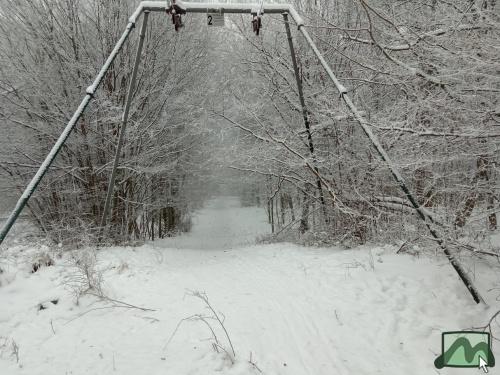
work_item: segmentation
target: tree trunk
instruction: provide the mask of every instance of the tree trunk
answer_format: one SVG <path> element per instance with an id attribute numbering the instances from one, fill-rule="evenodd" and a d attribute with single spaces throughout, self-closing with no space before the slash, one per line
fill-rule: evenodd
<path id="1" fill-rule="evenodd" d="M 477 171 L 471 183 L 474 190 L 469 193 L 465 201 L 463 209 L 458 211 L 455 220 L 455 225 L 458 227 L 464 227 L 468 218 L 469 218 L 477 202 L 479 195 L 477 189 L 477 184 L 479 180 L 489 181 L 489 176 L 491 167 L 490 162 L 487 156 L 482 155 L 477 158 Z M 490 216 L 490 222 L 489 226 L 491 230 L 493 225 L 496 229 L 496 214 L 491 214 L 495 216 L 494 218 Z M 493 206 L 492 200 L 487 206 Z"/>
<path id="2" fill-rule="evenodd" d="M 497 217 L 495 212 L 494 212 L 490 214 L 488 218 L 489 225 L 489 229 L 493 231 L 497 229 Z M 493 195 L 491 194 L 489 194 L 488 199 L 488 204 L 487 209 L 489 210 L 493 210 L 494 208 L 494 202 L 495 200 Z"/>
<path id="3" fill-rule="evenodd" d="M 302 206 L 302 210 L 300 223 L 299 230 L 302 235 L 310 229 L 309 222 L 309 198 L 307 192 L 310 190 L 309 187 L 306 187 L 306 192 L 304 192 Z"/>

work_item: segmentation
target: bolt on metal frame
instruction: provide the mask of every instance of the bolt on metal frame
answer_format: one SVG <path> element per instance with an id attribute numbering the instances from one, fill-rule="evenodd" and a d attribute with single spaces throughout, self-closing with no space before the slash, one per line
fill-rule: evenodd
<path id="1" fill-rule="evenodd" d="M 386 164 L 395 180 L 412 206 L 416 211 L 419 218 L 424 222 L 430 233 L 442 249 L 451 264 L 467 288 L 475 302 L 485 304 L 484 300 L 459 262 L 446 245 L 445 241 L 433 226 L 433 218 L 418 203 L 405 180 L 380 143 L 377 136 L 372 132 L 370 126 L 362 114 L 357 108 L 348 95 L 348 90 L 340 82 L 324 58 L 307 31 L 305 23 L 293 6 L 286 4 L 236 4 L 191 2 L 182 4 L 188 13 L 206 13 L 210 11 L 239 14 L 252 14 L 263 8 L 265 14 L 283 14 L 292 58 L 295 62 L 295 54 L 289 28 L 288 14 L 290 15 L 299 30 L 315 54 L 339 93 L 341 98 L 349 109 L 381 158 Z M 130 18 L 125 30 L 91 86 L 87 88 L 85 97 L 40 167 L 24 191 L 0 232 L 0 244 L 2 243 L 23 209 L 45 175 L 57 155 L 90 102 L 108 70 L 134 28 L 141 15 L 144 15 L 132 76 L 127 95 L 113 167 L 109 182 L 105 206 L 101 220 L 101 231 L 106 226 L 112 199 L 115 179 L 125 132 L 144 40 L 148 17 L 150 12 L 164 12 L 169 5 L 168 1 L 142 1 Z M 298 69 L 294 69 L 302 108 L 305 115 L 307 110 L 303 96 L 303 91 L 300 79 L 298 75 Z"/>

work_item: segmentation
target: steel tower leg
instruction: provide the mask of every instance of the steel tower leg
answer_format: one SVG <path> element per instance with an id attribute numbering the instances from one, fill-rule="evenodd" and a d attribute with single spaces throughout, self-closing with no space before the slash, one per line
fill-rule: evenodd
<path id="1" fill-rule="evenodd" d="M 149 11 L 145 11 L 140 33 L 139 43 L 137 47 L 135 61 L 126 99 L 118 141 L 116 148 L 112 172 L 109 180 L 105 205 L 101 219 L 100 238 L 104 228 L 107 224 L 109 212 L 111 208 L 111 203 L 114 192 L 114 188 L 117 170 L 124 141 L 124 137 L 126 132 L 126 128 L 128 121 L 130 108 L 135 88 L 138 69 L 140 63 L 143 46 L 146 33 Z"/>

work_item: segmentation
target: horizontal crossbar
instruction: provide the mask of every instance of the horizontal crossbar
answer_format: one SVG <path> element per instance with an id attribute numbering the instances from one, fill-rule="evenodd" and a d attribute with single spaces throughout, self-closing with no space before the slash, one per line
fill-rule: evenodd
<path id="1" fill-rule="evenodd" d="M 217 3 L 191 2 L 183 2 L 182 7 L 189 13 L 205 13 L 212 11 L 237 14 L 254 13 L 261 9 L 266 13 L 278 14 L 287 13 L 293 18 L 297 26 L 302 26 L 304 23 L 302 19 L 293 7 L 288 4 L 263 4 L 262 9 L 260 4 L 255 3 L 239 4 Z M 143 1 L 131 17 L 130 16 L 129 22 L 135 23 L 140 15 L 145 11 L 156 12 L 164 12 L 166 8 L 171 4 L 167 1 Z"/>

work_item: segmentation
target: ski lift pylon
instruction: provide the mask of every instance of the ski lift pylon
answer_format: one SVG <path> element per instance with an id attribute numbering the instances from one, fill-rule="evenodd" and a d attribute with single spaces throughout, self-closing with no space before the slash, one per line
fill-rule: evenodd
<path id="1" fill-rule="evenodd" d="M 280 5 L 276 4 L 263 5 L 263 0 L 260 8 L 255 16 L 260 17 L 265 9 L 269 13 L 289 14 L 295 22 L 298 29 L 314 52 L 332 82 L 338 91 L 341 98 L 379 155 L 390 171 L 394 179 L 414 209 L 442 250 L 470 293 L 476 303 L 486 303 L 459 261 L 450 250 L 445 239 L 435 228 L 435 224 L 431 214 L 419 205 L 414 195 L 409 188 L 399 169 L 392 161 L 362 113 L 349 97 L 347 89 L 341 84 L 322 55 L 309 34 L 303 20 L 293 6 L 289 4 Z M 146 15 L 153 11 L 160 12 L 165 10 L 165 3 L 161 1 L 142 1 L 130 18 L 126 28 L 93 82 L 87 89 L 85 96 L 47 156 L 23 192 L 15 207 L 0 230 L 0 245 L 2 243 L 24 208 L 46 174 L 54 160 L 83 114 L 113 62 L 125 43 L 139 18 L 142 14 Z M 254 13 L 253 4 L 187 3 L 181 8 L 182 0 L 172 0 L 170 7 L 174 7 L 178 15 L 188 12 L 203 13 L 208 7 L 215 8 L 222 8 L 229 13 Z M 108 196 L 112 196 L 113 183 L 109 185 L 112 188 L 108 190 Z M 116 155 L 114 165 L 115 172 L 118 162 L 118 155 Z M 137 63 L 134 68 L 137 72 Z M 124 127 L 119 130 L 123 133 Z M 102 218 L 107 219 L 104 213 Z"/>

